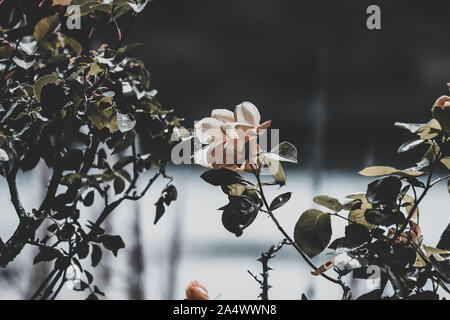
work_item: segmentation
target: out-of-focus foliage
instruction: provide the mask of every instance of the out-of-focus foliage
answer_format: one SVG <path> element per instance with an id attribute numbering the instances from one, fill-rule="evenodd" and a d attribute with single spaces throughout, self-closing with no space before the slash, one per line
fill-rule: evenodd
<path id="1" fill-rule="evenodd" d="M 126 246 L 119 235 L 109 235 L 99 226 L 123 200 L 139 200 L 158 176 L 164 176 L 171 145 L 170 139 L 173 129 L 180 126 L 180 119 L 155 100 L 156 90 L 151 88 L 149 71 L 140 60 L 129 56 L 129 52 L 135 45 L 123 45 L 123 35 L 116 20 L 126 14 L 134 16 L 144 8 L 147 2 L 114 1 L 50 0 L 32 4 L 35 15 L 27 14 L 22 1 L 2 1 L 0 8 L 5 17 L 0 26 L 0 148 L 3 165 L 2 174 L 6 177 L 20 222 L 15 235 L 6 243 L 0 242 L 0 261 L 4 267 L 19 253 L 25 244 L 32 244 L 41 248 L 33 263 L 55 261 L 55 272 L 64 283 L 67 268 L 74 264 L 86 273 L 79 290 L 91 289 L 90 299 L 102 294 L 100 290 L 89 288 L 93 279 L 79 261 L 90 256 L 94 268 L 102 258 L 102 247 L 115 255 Z M 40 207 L 27 210 L 21 206 L 15 183 L 17 170 L 32 171 L 42 159 L 53 172 L 46 196 Z M 69 19 L 76 19 L 77 11 L 81 20 L 79 33 L 83 35 L 91 20 L 111 21 L 111 29 L 119 34 L 117 43 L 90 50 L 74 39 L 61 32 Z M 86 226 L 79 221 L 85 207 L 89 207 L 99 198 L 105 206 L 97 220 Z M 157 206 L 157 221 L 161 216 L 161 202 L 168 206 L 176 197 L 176 188 L 168 184 Z M 152 168 L 156 168 L 156 173 L 141 193 L 136 190 L 137 180 Z M 35 239 L 34 234 L 44 220 L 51 221 L 45 239 Z M 49 289 L 38 291 L 35 297 L 49 298 L 54 286 Z M 85 42 L 93 35 L 91 30 Z M 72 11 L 74 6 L 81 10 Z"/>
<path id="2" fill-rule="evenodd" d="M 450 186 L 449 178 L 450 138 L 448 128 L 450 117 L 450 97 L 444 96 L 437 100 L 432 109 L 433 118 L 426 124 L 418 124 L 396 123 L 395 125 L 408 130 L 417 137 L 399 146 L 398 152 L 407 152 L 415 148 L 423 148 L 424 154 L 421 160 L 413 167 L 401 170 L 388 166 L 374 166 L 363 169 L 360 174 L 366 176 L 380 178 L 368 184 L 366 193 L 357 195 L 349 195 L 346 203 L 341 204 L 339 200 L 326 196 L 315 197 L 314 201 L 330 211 L 314 211 L 316 218 L 314 224 L 305 217 L 311 215 L 311 209 L 303 213 L 296 227 L 296 233 L 304 237 L 315 232 L 318 234 L 306 239 L 296 238 L 299 246 L 310 256 L 317 254 L 325 249 L 326 244 L 319 250 L 311 252 L 321 237 L 330 239 L 327 233 L 320 230 L 318 223 L 320 215 L 335 216 L 348 220 L 348 224 L 343 237 L 335 239 L 328 247 L 335 251 L 335 256 L 316 270 L 315 275 L 320 275 L 334 266 L 342 276 L 351 272 L 355 278 L 369 279 L 374 277 L 379 280 L 379 288 L 363 295 L 358 299 L 382 299 L 384 288 L 389 280 L 396 294 L 389 298 L 402 299 L 438 299 L 438 287 L 450 293 L 446 285 L 450 282 L 450 256 L 449 227 L 444 232 L 436 247 L 424 245 L 420 225 L 419 205 L 431 188 L 441 182 L 448 182 L 446 187 Z M 432 178 L 436 171 L 444 175 L 434 180 Z M 423 288 L 430 282 L 432 290 Z M 331 221 L 327 221 L 327 227 L 331 229 Z M 426 176 L 425 180 L 419 180 L 419 176 Z"/>

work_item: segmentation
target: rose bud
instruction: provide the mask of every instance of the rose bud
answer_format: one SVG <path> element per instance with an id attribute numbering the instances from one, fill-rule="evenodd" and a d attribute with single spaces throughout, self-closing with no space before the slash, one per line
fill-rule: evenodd
<path id="1" fill-rule="evenodd" d="M 189 300 L 209 300 L 208 291 L 201 285 L 196 281 L 194 281 L 190 283 L 186 289 L 186 299 Z"/>

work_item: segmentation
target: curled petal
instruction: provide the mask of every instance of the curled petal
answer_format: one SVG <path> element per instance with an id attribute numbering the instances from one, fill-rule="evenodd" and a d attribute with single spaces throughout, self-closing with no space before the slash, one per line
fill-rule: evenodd
<path id="1" fill-rule="evenodd" d="M 259 125 L 257 129 L 258 135 L 259 135 L 263 134 L 266 130 L 271 124 L 271 120 L 267 120 L 269 121 L 266 121 L 260 125 Z"/>
<path id="2" fill-rule="evenodd" d="M 234 122 L 234 114 L 232 111 L 225 109 L 216 109 L 211 112 L 211 117 L 223 122 Z"/>
<path id="3" fill-rule="evenodd" d="M 0 161 L 9 161 L 9 157 L 7 153 L 2 149 L 0 149 Z"/>
<path id="4" fill-rule="evenodd" d="M 256 106 L 249 102 L 243 102 L 235 107 L 234 114 L 234 118 L 236 122 L 240 122 L 254 126 L 258 126 L 261 119 L 260 114 Z"/>
<path id="5" fill-rule="evenodd" d="M 246 125 L 238 124 L 240 125 L 236 125 L 236 129 L 238 136 L 238 138 L 244 142 L 248 142 L 250 140 L 254 140 L 258 137 L 257 132 L 255 127 Z"/>
<path id="6" fill-rule="evenodd" d="M 212 146 L 208 146 L 204 147 L 194 151 L 194 164 L 197 164 L 207 168 L 212 168 L 212 164 L 208 161 L 209 157 L 208 154 L 210 154 L 212 149 Z"/>
<path id="7" fill-rule="evenodd" d="M 221 125 L 221 129 L 222 131 L 225 136 L 226 140 L 231 139 L 238 139 L 239 137 L 238 131 L 235 125 L 229 123 Z"/>
<path id="8" fill-rule="evenodd" d="M 212 118 L 205 118 L 200 121 L 196 123 L 194 127 L 194 131 L 195 135 L 202 144 L 208 144 L 220 141 L 224 139 L 224 136 L 220 127 L 222 124 L 222 122 L 216 119 Z"/>
<path id="9" fill-rule="evenodd" d="M 434 104 L 434 107 L 438 107 L 442 109 L 446 108 L 450 108 L 450 97 L 448 96 L 442 96 L 438 98 Z"/>
<path id="10" fill-rule="evenodd" d="M 187 300 L 209 300 L 208 292 L 205 287 L 201 285 L 196 281 L 190 283 L 188 287 L 186 289 L 186 296 Z"/>

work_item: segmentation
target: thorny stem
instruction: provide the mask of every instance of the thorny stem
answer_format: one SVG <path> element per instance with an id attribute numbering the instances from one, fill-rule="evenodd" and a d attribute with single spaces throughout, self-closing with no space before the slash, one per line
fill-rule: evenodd
<path id="1" fill-rule="evenodd" d="M 260 285 L 262 291 L 259 297 L 263 300 L 269 300 L 268 291 L 271 287 L 268 282 L 269 271 L 273 269 L 268 266 L 269 260 L 275 257 L 275 253 L 279 251 L 286 244 L 288 244 L 288 240 L 286 238 L 276 246 L 272 245 L 267 252 L 262 253 L 260 258 L 257 259 L 257 261 L 261 262 L 263 271 L 261 274 L 262 280 L 255 276 L 249 269 L 248 272 Z"/>
<path id="2" fill-rule="evenodd" d="M 313 270 L 317 270 L 317 268 L 312 262 L 306 255 L 293 240 L 280 224 L 272 212 L 263 191 L 262 184 L 260 179 L 259 170 L 256 170 L 252 165 L 253 172 L 256 178 L 260 192 L 261 197 L 266 208 L 268 214 L 279 230 L 283 235 L 293 246 L 302 257 L 305 261 Z M 345 285 L 345 283 L 341 280 L 339 274 L 339 279 L 333 278 L 323 273 L 322 272 L 321 276 L 328 280 L 341 286 L 344 292 L 343 295 L 343 299 L 349 299 L 351 296 L 351 288 Z"/>

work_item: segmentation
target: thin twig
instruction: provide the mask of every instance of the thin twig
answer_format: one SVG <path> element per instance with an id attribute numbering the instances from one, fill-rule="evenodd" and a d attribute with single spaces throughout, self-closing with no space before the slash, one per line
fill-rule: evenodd
<path id="1" fill-rule="evenodd" d="M 271 213 L 270 207 L 264 194 L 258 170 L 255 170 L 252 165 L 253 172 L 257 180 L 258 186 L 260 190 L 261 197 L 270 217 L 277 227 L 278 229 L 283 235 L 293 246 L 302 257 L 312 269 L 317 270 L 317 268 L 306 255 L 292 239 L 289 235 L 283 228 L 278 221 L 272 212 Z M 327 275 L 322 273 L 321 276 L 328 280 L 332 282 L 340 285 L 344 291 L 344 297 L 349 297 L 351 294 L 351 289 L 347 286 L 345 284 L 341 279 L 335 279 Z"/>

